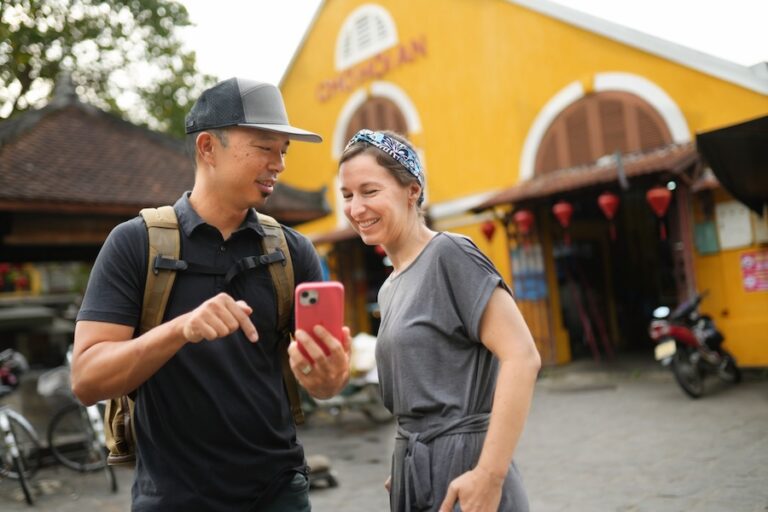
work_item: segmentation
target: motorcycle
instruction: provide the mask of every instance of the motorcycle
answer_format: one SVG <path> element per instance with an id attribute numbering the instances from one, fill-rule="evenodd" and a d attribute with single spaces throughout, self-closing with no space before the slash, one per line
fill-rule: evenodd
<path id="1" fill-rule="evenodd" d="M 655 309 L 649 329 L 650 338 L 655 342 L 655 358 L 665 366 L 670 366 L 677 382 L 685 393 L 692 398 L 702 397 L 706 377 L 716 375 L 725 382 L 736 383 L 741 382 L 741 373 L 734 358 L 722 345 L 724 338 L 722 334 L 715 326 L 714 322 L 710 316 L 700 314 L 698 307 L 708 292 L 698 293 L 671 311 L 669 307 L 661 306 Z"/>
<path id="2" fill-rule="evenodd" d="M 356 410 L 361 412 L 371 421 L 377 424 L 389 422 L 393 417 L 383 404 L 379 386 L 375 355 L 376 337 L 365 333 L 361 333 L 353 337 L 352 342 L 350 360 L 350 378 L 348 383 L 340 393 L 332 398 L 323 400 L 314 398 L 301 387 L 300 392 L 302 403 L 302 408 L 306 416 L 310 416 L 319 410 L 324 410 L 334 417 L 339 416 L 346 410 Z"/>

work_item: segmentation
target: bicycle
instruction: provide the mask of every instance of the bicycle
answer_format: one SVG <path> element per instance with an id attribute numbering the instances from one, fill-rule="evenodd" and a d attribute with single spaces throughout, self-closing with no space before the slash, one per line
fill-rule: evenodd
<path id="1" fill-rule="evenodd" d="M 65 394 L 71 401 L 57 411 L 49 422 L 47 436 L 49 449 L 54 458 L 65 467 L 80 472 L 93 472 L 104 469 L 110 491 L 114 493 L 118 492 L 118 483 L 113 467 L 107 464 L 107 450 L 103 418 L 104 407 L 103 403 L 87 406 L 82 405 L 71 393 L 69 363 L 71 359 L 71 346 L 67 356 L 67 365 L 55 368 L 41 375 L 38 380 L 38 393 L 44 396 L 50 396 L 56 394 Z"/>
<path id="2" fill-rule="evenodd" d="M 34 498 L 29 481 L 40 466 L 40 459 L 42 451 L 36 431 L 29 421 L 21 414 L 15 411 L 10 406 L 2 404 L 0 408 L 0 478 L 18 479 L 26 501 L 30 505 L 34 505 Z M 7 396 L 15 390 L 19 383 L 18 378 L 29 367 L 21 354 L 11 349 L 7 349 L 0 353 L 0 398 Z"/>

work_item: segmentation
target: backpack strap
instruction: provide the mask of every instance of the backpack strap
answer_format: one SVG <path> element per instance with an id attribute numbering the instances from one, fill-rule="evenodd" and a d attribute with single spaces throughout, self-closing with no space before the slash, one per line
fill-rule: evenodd
<path id="1" fill-rule="evenodd" d="M 180 255 L 180 237 L 177 218 L 173 206 L 164 206 L 157 208 L 143 208 L 140 213 L 144 220 L 148 231 L 149 247 L 148 267 L 140 325 L 140 333 L 146 332 L 161 323 L 176 275 L 176 271 L 171 269 L 161 269 L 155 266 L 155 260 L 166 258 L 178 259 Z"/>
<path id="2" fill-rule="evenodd" d="M 290 342 L 290 322 L 293 306 L 295 281 L 291 257 L 282 226 L 272 217 L 257 212 L 259 222 L 265 233 L 262 242 L 263 255 L 268 256 L 277 251 L 281 252 L 285 258 L 281 262 L 273 263 L 268 265 L 274 288 L 278 315 L 278 332 L 283 378 L 288 396 L 293 417 L 296 424 L 302 424 L 304 420 L 297 382 L 290 368 L 288 353 L 287 349 Z"/>
<path id="3" fill-rule="evenodd" d="M 180 240 L 177 217 L 172 206 L 165 206 L 158 208 L 143 208 L 140 213 L 145 222 L 148 233 L 148 267 L 139 328 L 140 333 L 144 333 L 161 323 L 175 278 L 177 269 L 159 268 L 154 262 L 163 258 L 179 259 L 180 251 Z M 135 390 L 125 395 L 110 399 L 107 403 L 105 411 L 105 439 L 109 452 L 107 459 L 108 465 L 130 465 L 135 463 L 134 412 Z"/>

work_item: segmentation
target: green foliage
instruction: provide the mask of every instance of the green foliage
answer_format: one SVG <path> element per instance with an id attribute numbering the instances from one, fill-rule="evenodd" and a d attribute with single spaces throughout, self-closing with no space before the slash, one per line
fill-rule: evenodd
<path id="1" fill-rule="evenodd" d="M 41 106 L 51 95 L 56 78 L 60 72 L 67 72 L 71 77 L 82 100 L 126 118 L 133 122 L 180 136 L 184 134 L 183 117 L 199 93 L 214 82 L 214 77 L 197 73 L 194 53 L 183 49 L 178 30 L 191 25 L 186 8 L 175 0 L 0 0 L 0 120 L 24 110 Z"/>

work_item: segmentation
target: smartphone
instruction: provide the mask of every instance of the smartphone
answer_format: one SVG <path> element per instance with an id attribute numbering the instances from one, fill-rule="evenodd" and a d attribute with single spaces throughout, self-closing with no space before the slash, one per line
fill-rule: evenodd
<path id="1" fill-rule="evenodd" d="M 344 288 L 342 283 L 335 281 L 325 281 L 321 282 L 305 282 L 298 285 L 295 291 L 295 329 L 301 329 L 312 335 L 327 356 L 331 353 L 323 342 L 314 335 L 314 325 L 320 325 L 327 329 L 339 342 L 344 343 L 342 330 L 344 311 Z"/>

